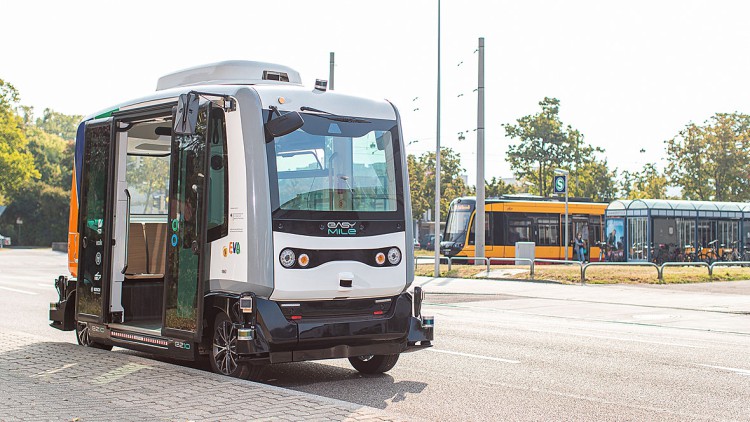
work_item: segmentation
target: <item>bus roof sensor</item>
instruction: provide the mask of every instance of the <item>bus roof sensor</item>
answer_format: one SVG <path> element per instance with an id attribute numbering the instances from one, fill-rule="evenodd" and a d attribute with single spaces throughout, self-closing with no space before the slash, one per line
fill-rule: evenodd
<path id="1" fill-rule="evenodd" d="M 209 85 L 213 84 L 224 85 L 285 84 L 302 85 L 301 78 L 298 72 L 286 66 L 271 63 L 235 60 L 236 61 L 226 61 L 203 65 L 178 71 L 158 78 L 157 91 L 184 86 Z"/>

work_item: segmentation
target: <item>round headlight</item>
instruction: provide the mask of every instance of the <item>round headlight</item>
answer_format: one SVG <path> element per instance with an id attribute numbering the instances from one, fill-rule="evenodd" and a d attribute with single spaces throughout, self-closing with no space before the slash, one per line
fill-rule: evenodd
<path id="1" fill-rule="evenodd" d="M 386 257 L 384 253 L 380 252 L 379 251 L 376 255 L 375 260 L 378 265 L 382 265 L 385 263 Z"/>
<path id="2" fill-rule="evenodd" d="M 287 249 L 282 250 L 280 254 L 280 258 L 279 258 L 282 265 L 286 268 L 290 268 L 294 265 L 295 261 L 295 254 L 292 250 L 287 248 Z"/>
<path id="3" fill-rule="evenodd" d="M 401 253 L 399 249 L 395 247 L 392 247 L 388 252 L 387 256 L 390 263 L 390 264 L 395 265 L 399 264 L 401 260 Z"/>
<path id="4" fill-rule="evenodd" d="M 298 259 L 298 263 L 301 267 L 305 267 L 309 265 L 310 261 L 309 257 L 308 255 L 303 253 L 303 254 L 300 255 Z"/>

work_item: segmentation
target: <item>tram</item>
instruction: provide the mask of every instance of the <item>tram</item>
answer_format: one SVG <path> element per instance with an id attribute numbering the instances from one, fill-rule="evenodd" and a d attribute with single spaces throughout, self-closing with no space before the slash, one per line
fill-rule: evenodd
<path id="1" fill-rule="evenodd" d="M 185 360 L 208 359 L 214 372 L 235 377 L 256 378 L 265 364 L 346 357 L 362 373 L 382 373 L 394 367 L 400 354 L 432 346 L 433 318 L 422 314 L 423 291 L 418 287 L 410 288 L 414 278 L 411 215 L 407 168 L 398 110 L 391 103 L 354 97 L 327 90 L 325 81 L 317 81 L 314 89 L 303 87 L 299 73 L 286 66 L 260 62 L 228 61 L 185 69 L 159 78 L 156 93 L 90 115 L 80 124 L 76 138 L 68 249 L 69 273 L 54 280 L 60 299 L 50 305 L 51 327 L 75 332 L 80 345 L 108 349 L 117 346 Z"/>
<path id="2" fill-rule="evenodd" d="M 505 195 L 499 198 L 488 198 L 485 202 L 485 257 L 490 258 L 515 258 L 515 242 L 535 242 L 535 257 L 542 259 L 566 259 L 565 247 L 568 242 L 568 258 L 574 258 L 573 248 L 570 243 L 579 233 L 586 245 L 587 255 L 586 260 L 599 261 L 601 243 L 603 239 L 603 226 L 604 214 L 607 204 L 591 202 L 576 198 L 568 203 L 568 231 L 570 238 L 566 243 L 564 238 L 565 228 L 565 203 L 555 198 Z M 462 197 L 454 199 L 451 203 L 440 247 L 441 254 L 450 257 L 457 256 L 470 257 L 475 256 L 475 229 L 476 201 L 475 197 Z"/>

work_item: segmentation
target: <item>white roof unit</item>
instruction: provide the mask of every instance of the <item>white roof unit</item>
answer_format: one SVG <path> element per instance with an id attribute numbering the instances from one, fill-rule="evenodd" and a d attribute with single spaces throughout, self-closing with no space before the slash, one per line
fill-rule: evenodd
<path id="1" fill-rule="evenodd" d="M 157 83 L 157 91 L 183 86 L 204 85 L 243 85 L 268 84 L 301 85 L 301 78 L 298 72 L 286 66 L 271 63 L 235 60 L 236 61 L 225 61 L 193 67 L 162 76 Z"/>

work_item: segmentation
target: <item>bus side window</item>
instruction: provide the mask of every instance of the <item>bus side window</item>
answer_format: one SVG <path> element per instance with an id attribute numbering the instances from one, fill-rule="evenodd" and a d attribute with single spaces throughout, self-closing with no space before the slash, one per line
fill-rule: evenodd
<path id="1" fill-rule="evenodd" d="M 216 108 L 211 111 L 209 150 L 209 181 L 207 235 L 208 242 L 216 240 L 227 235 L 228 231 L 228 197 L 227 192 L 228 182 L 226 129 L 223 110 Z"/>

